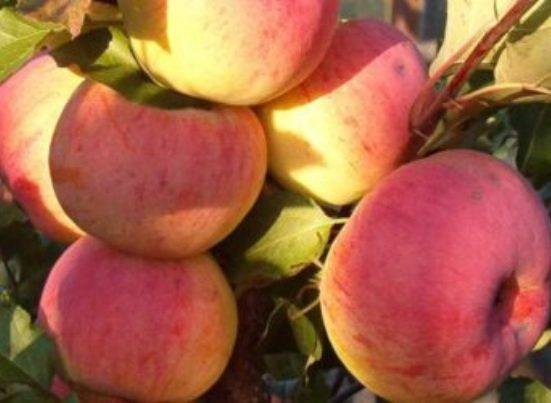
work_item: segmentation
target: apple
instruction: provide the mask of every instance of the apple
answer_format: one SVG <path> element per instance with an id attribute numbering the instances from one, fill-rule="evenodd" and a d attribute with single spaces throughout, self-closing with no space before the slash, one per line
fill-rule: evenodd
<path id="1" fill-rule="evenodd" d="M 112 396 L 102 395 L 97 394 L 92 392 L 81 390 L 77 392 L 79 403 L 135 403 L 135 401 L 130 400 Z M 199 400 L 178 400 L 170 403 L 199 403 Z M 160 403 L 155 401 L 141 401 L 138 403 Z"/>
<path id="2" fill-rule="evenodd" d="M 79 403 L 131 403 L 133 402 L 127 399 L 122 399 L 117 397 L 100 395 L 94 393 L 88 392 L 80 391 L 77 393 L 78 397 Z M 158 403 L 156 402 L 139 402 L 142 403 Z M 185 403 L 183 402 L 176 402 L 179 403 Z"/>
<path id="3" fill-rule="evenodd" d="M 282 94 L 305 79 L 320 63 L 328 47 L 337 22 L 339 7 L 339 0 L 287 0 L 269 1 L 247 0 L 188 1 L 174 0 L 120 0 L 119 4 L 135 55 L 144 69 L 157 82 L 190 95 L 232 105 L 248 105 L 261 103 Z"/>
<path id="4" fill-rule="evenodd" d="M 94 393 L 86 391 L 78 391 L 77 394 L 79 403 L 125 403 L 129 402 L 128 400 L 115 397 L 98 395 Z M 51 388 L 51 392 L 58 398 L 62 401 L 70 396 L 73 391 L 69 385 L 59 376 L 55 375 L 52 382 Z"/>
<path id="5" fill-rule="evenodd" d="M 98 83 L 87 82 L 78 89 L 61 116 L 51 147 L 50 164 L 54 187 L 61 204 L 71 218 L 87 232 L 124 251 L 157 258 L 178 258 L 204 252 L 231 232 L 250 210 L 262 188 L 267 167 L 265 137 L 259 121 L 250 109 L 242 107 L 213 106 L 209 109 L 186 108 L 177 110 L 165 110 L 132 103 L 110 88 Z"/>
<path id="6" fill-rule="evenodd" d="M 61 400 L 67 399 L 72 392 L 71 388 L 59 375 L 54 375 L 51 385 L 50 390 L 52 394 L 53 394 Z"/>
<path id="7" fill-rule="evenodd" d="M 343 23 L 337 30 L 331 46 L 323 62 L 309 78 L 293 90 L 260 108 L 260 115 L 265 128 L 268 142 L 270 171 L 277 180 L 290 189 L 331 205 L 344 205 L 358 200 L 384 176 L 396 168 L 404 159 L 412 139 L 408 126 L 410 108 L 427 79 L 425 64 L 411 41 L 392 26 L 376 20 L 359 20 Z"/>
<path id="8" fill-rule="evenodd" d="M 48 278 L 39 305 L 38 322 L 54 341 L 62 363 L 64 376 L 78 389 L 89 390 L 96 394 L 143 402 L 187 402 L 203 394 L 221 375 L 230 358 L 237 333 L 237 310 L 234 295 L 219 266 L 208 254 L 173 261 L 155 260 L 124 254 L 91 237 L 83 237 L 71 246 L 58 260 Z"/>
<path id="9" fill-rule="evenodd" d="M 47 55 L 41 55 L 32 60 L 19 71 L 0 86 L 0 173 L 4 181 L 9 187 L 14 197 L 26 212 L 33 224 L 49 238 L 64 243 L 71 243 L 83 233 L 63 211 L 55 195 L 48 165 L 49 147 L 58 119 L 70 97 L 83 79 L 68 69 L 58 67 L 53 58 Z"/>
<path id="10" fill-rule="evenodd" d="M 530 185 L 511 167 L 483 153 L 465 150 L 443 152 L 401 167 L 382 181 L 374 191 L 363 199 L 332 245 L 320 285 L 323 320 L 331 342 L 346 367 L 370 390 L 393 402 L 469 402 L 499 383 L 532 348 L 546 325 L 549 312 L 551 283 L 551 227 L 547 211 Z"/>

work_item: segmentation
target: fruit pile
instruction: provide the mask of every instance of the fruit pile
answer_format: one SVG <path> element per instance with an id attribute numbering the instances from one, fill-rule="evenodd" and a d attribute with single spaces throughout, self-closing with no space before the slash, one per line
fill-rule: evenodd
<path id="1" fill-rule="evenodd" d="M 60 67 L 49 53 L 39 54 L 0 86 L 0 171 L 4 181 L 37 228 L 51 239 L 71 244 L 50 272 L 40 303 L 38 321 L 54 341 L 61 361 L 60 374 L 84 401 L 189 402 L 201 397 L 220 378 L 230 359 L 237 335 L 238 317 L 234 292 L 210 250 L 234 231 L 251 210 L 265 185 L 267 171 L 281 186 L 329 206 L 359 205 L 333 242 L 321 276 L 320 291 L 323 319 L 331 344 L 347 369 L 372 391 L 394 402 L 451 402 L 472 400 L 502 380 L 531 349 L 547 324 L 550 303 L 551 227 L 546 209 L 526 180 L 512 168 L 488 155 L 472 150 L 445 151 L 414 161 L 419 144 L 409 127 L 410 109 L 427 82 L 426 65 L 412 42 L 389 24 L 371 19 L 338 23 L 338 0 L 240 1 L 241 7 L 228 7 L 227 2 L 120 0 L 119 5 L 134 54 L 142 68 L 156 84 L 201 100 L 195 107 L 164 109 L 132 101 L 109 86 L 84 77 L 79 70 Z"/>

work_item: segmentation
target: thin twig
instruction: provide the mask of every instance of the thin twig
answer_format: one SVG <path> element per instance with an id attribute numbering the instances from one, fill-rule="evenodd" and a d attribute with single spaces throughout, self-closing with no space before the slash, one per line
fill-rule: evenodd
<path id="1" fill-rule="evenodd" d="M 485 33 L 448 84 L 427 107 L 420 122 L 415 122 L 413 128 L 419 130 L 424 133 L 431 133 L 438 121 L 445 112 L 444 103 L 449 102 L 461 89 L 476 68 L 483 60 L 489 52 L 510 30 L 531 7 L 535 4 L 537 0 L 518 0 L 501 19 L 489 30 Z M 441 77 L 436 76 L 431 79 L 431 82 Z"/>
<path id="2" fill-rule="evenodd" d="M 334 225 L 338 225 L 345 224 L 347 223 L 350 217 L 345 217 L 343 218 L 337 218 L 332 220 L 332 222 Z"/>
<path id="3" fill-rule="evenodd" d="M 319 297 L 313 301 L 305 307 L 290 317 L 291 320 L 293 321 L 302 317 L 315 308 L 319 305 L 320 301 Z"/>

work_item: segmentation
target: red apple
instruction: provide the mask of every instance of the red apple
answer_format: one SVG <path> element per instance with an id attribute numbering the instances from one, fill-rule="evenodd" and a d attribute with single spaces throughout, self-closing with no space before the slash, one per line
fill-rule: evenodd
<path id="1" fill-rule="evenodd" d="M 260 115 L 265 127 L 268 141 L 270 171 L 284 186 L 328 204 L 345 205 L 358 200 L 405 159 L 412 137 L 408 126 L 410 108 L 427 79 L 425 64 L 415 46 L 407 37 L 390 25 L 375 19 L 345 22 L 337 29 L 331 46 L 324 60 L 311 76 L 296 88 L 277 99 L 261 107 Z"/>
<path id="2" fill-rule="evenodd" d="M 79 88 L 63 113 L 52 142 L 50 163 L 54 187 L 62 206 L 81 228 L 121 250 L 146 256 L 162 258 L 178 258 L 204 252 L 231 232 L 245 216 L 254 203 L 263 185 L 266 169 L 266 145 L 262 127 L 251 110 L 247 108 L 217 106 L 207 109 L 164 110 L 132 103 L 113 90 L 101 84 L 88 82 Z"/>
<path id="3" fill-rule="evenodd" d="M 152 402 L 184 402 L 192 400 L 204 393 L 221 375 L 230 358 L 237 331 L 237 311 L 233 293 L 216 262 L 207 254 L 175 261 L 161 261 L 124 254 L 91 237 L 84 237 L 69 248 L 55 265 L 46 283 L 40 303 L 38 321 L 54 341 L 61 359 L 64 373 L 77 390 L 89 390 L 98 395 L 113 396 L 123 399 Z"/>
<path id="4" fill-rule="evenodd" d="M 77 392 L 79 403 L 128 403 L 129 401 L 125 399 L 120 399 L 115 397 L 98 395 L 90 392 L 79 391 Z M 66 399 L 73 392 L 71 388 L 62 378 L 57 375 L 55 375 L 52 382 L 51 388 L 51 392 L 57 397 L 62 400 Z"/>
<path id="5" fill-rule="evenodd" d="M 28 215 L 33 224 L 49 238 L 66 243 L 72 242 L 83 233 L 63 211 L 55 195 L 48 165 L 48 158 L 51 141 L 58 119 L 70 97 L 83 79 L 67 69 L 58 67 L 52 57 L 45 55 L 35 58 L 0 86 L 0 173 L 16 199 Z"/>
<path id="6" fill-rule="evenodd" d="M 134 403 L 127 399 L 122 399 L 117 397 L 101 395 L 89 392 L 80 391 L 76 394 L 78 395 L 79 403 Z M 139 402 L 142 403 L 158 403 L 156 402 Z M 179 403 L 187 403 L 185 402 L 176 402 Z"/>
<path id="7" fill-rule="evenodd" d="M 72 393 L 72 389 L 71 388 L 60 376 L 56 375 L 55 375 L 52 381 L 50 391 L 57 397 L 62 400 L 66 398 Z"/>
<path id="8" fill-rule="evenodd" d="M 548 321 L 551 283 L 551 226 L 547 212 L 537 195 L 521 175 L 507 165 L 487 155 L 475 151 L 457 150 L 439 153 L 400 168 L 389 176 L 361 202 L 333 244 L 321 281 L 321 297 L 324 322 L 333 346 L 347 368 L 365 385 L 376 393 L 394 402 L 467 402 L 499 383 L 534 345 Z"/>

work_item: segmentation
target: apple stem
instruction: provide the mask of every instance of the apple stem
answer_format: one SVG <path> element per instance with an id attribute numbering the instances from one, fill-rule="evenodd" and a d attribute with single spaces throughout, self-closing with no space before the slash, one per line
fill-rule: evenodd
<path id="1" fill-rule="evenodd" d="M 332 223 L 335 225 L 347 224 L 346 223 L 348 222 L 349 218 L 350 217 L 345 217 L 343 218 L 339 218 L 333 219 Z"/>
<path id="2" fill-rule="evenodd" d="M 290 317 L 290 320 L 294 321 L 295 320 L 301 318 L 314 309 L 318 306 L 320 302 L 320 298 L 318 296 L 317 298 L 305 307 Z"/>

